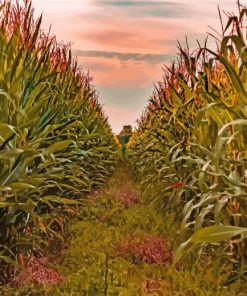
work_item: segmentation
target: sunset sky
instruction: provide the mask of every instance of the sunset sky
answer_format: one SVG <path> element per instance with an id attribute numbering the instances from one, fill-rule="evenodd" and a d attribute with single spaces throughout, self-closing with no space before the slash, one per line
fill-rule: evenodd
<path id="1" fill-rule="evenodd" d="M 169 64 L 177 53 L 177 39 L 183 43 L 186 34 L 192 49 L 196 46 L 195 39 L 202 41 L 206 38 L 206 32 L 213 32 L 207 25 L 220 29 L 217 8 L 217 4 L 224 10 L 232 12 L 237 10 L 235 0 L 189 0 L 185 1 L 177 0 L 164 1 L 160 0 L 130 0 L 126 1 L 120 0 L 32 0 L 37 15 L 43 12 L 43 29 L 48 30 L 50 23 L 52 27 L 51 32 L 56 35 L 58 41 L 72 42 L 72 50 L 85 70 L 89 69 L 96 89 L 99 93 L 99 99 L 103 106 L 114 132 L 118 133 L 124 124 L 134 124 L 144 108 L 149 97 L 152 93 L 154 83 L 162 79 L 162 67 Z M 210 41 L 214 49 L 213 41 Z"/>

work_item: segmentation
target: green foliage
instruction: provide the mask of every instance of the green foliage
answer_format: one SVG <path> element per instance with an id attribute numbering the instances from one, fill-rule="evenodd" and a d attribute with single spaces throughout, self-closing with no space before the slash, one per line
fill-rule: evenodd
<path id="1" fill-rule="evenodd" d="M 129 157 L 135 174 L 142 184 L 146 197 L 161 211 L 170 222 L 165 224 L 166 230 L 174 240 L 174 247 L 180 246 L 178 252 L 184 249 L 184 261 L 190 269 L 195 262 L 203 263 L 206 255 L 209 259 L 212 266 L 216 258 L 221 257 L 224 261 L 216 261 L 224 264 L 226 271 L 232 270 L 227 282 L 231 282 L 239 278 L 244 279 L 243 275 L 246 271 L 247 265 L 246 240 L 245 235 L 247 226 L 246 211 L 246 174 L 247 170 L 246 163 L 246 136 L 247 108 L 246 61 L 247 57 L 245 33 L 246 15 L 246 9 L 242 9 L 239 17 L 231 17 L 218 43 L 219 52 L 215 53 L 205 45 L 190 53 L 188 48 L 184 50 L 180 45 L 180 55 L 177 62 L 165 71 L 164 82 L 159 84 L 150 100 L 144 116 L 140 119 L 138 128 L 130 141 L 130 148 Z"/>
<path id="2" fill-rule="evenodd" d="M 54 230 L 60 229 L 58 233 L 63 234 L 63 227 L 66 219 L 82 202 L 81 198 L 102 184 L 112 174 L 116 157 L 115 153 L 116 147 L 110 128 L 99 104 L 89 77 L 77 65 L 76 60 L 71 57 L 70 46 L 57 43 L 55 37 L 43 34 L 40 29 L 42 17 L 34 20 L 32 7 L 30 1 L 23 7 L 5 0 L 0 10 L 1 19 L 0 28 L 0 182 L 0 221 L 1 225 L 0 244 L 0 264 L 17 261 L 19 252 L 27 256 L 36 251 L 41 251 L 50 239 L 57 235 Z"/>
<path id="3" fill-rule="evenodd" d="M 229 287 L 221 285 L 228 277 L 224 263 L 220 268 L 215 268 L 219 262 L 215 262 L 212 266 L 208 257 L 204 265 L 195 264 L 188 270 L 183 266 L 183 262 L 176 266 L 167 266 L 160 264 L 147 264 L 139 260 L 134 260 L 130 257 L 123 258 L 119 256 L 119 245 L 131 235 L 136 239 L 149 235 L 157 237 L 165 237 L 163 228 L 164 222 L 164 216 L 157 213 L 153 207 L 143 202 L 127 209 L 119 199 L 119 189 L 127 185 L 129 190 L 138 190 L 138 186 L 132 183 L 126 169 L 121 168 L 110 180 L 107 187 L 98 191 L 87 200 L 85 206 L 81 208 L 80 215 L 70 227 L 71 240 L 62 263 L 54 267 L 62 273 L 65 279 L 64 283 L 53 287 L 32 285 L 27 283 L 16 291 L 15 289 L 9 289 L 6 285 L 2 295 L 103 295 L 115 296 L 122 295 L 130 296 L 141 295 L 156 295 L 169 296 L 173 295 L 188 296 L 231 296 L 244 295 L 245 287 L 239 280 Z"/>
<path id="4" fill-rule="evenodd" d="M 120 170 L 109 182 L 108 188 L 99 192 L 96 199 L 88 200 L 82 210 L 80 219 L 70 227 L 70 233 L 72 237 L 71 243 L 65 258 L 59 269 L 66 279 L 64 284 L 59 286 L 52 291 L 52 295 L 78 295 L 84 292 L 84 295 L 105 295 L 106 267 L 106 259 L 108 255 L 107 271 L 108 269 L 107 282 L 108 290 L 106 295 L 142 295 L 143 291 L 143 283 L 151 277 L 161 277 L 165 270 L 162 266 L 157 267 L 143 263 L 135 264 L 128 260 L 118 256 L 118 246 L 125 237 L 132 233 L 136 237 L 141 237 L 147 233 L 157 235 L 163 233 L 163 217 L 156 214 L 155 210 L 142 204 L 137 205 L 127 210 L 117 197 L 119 189 L 123 184 L 133 190 L 134 185 L 126 174 L 126 170 Z M 169 285 L 166 281 L 162 285 Z"/>

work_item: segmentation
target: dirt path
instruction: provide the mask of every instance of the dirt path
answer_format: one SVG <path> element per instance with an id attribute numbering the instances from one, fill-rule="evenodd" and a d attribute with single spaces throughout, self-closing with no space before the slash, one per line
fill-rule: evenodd
<path id="1" fill-rule="evenodd" d="M 169 280 L 163 278 L 167 268 L 171 261 L 171 254 L 164 235 L 162 232 L 163 218 L 157 214 L 151 206 L 146 205 L 142 199 L 139 188 L 133 181 L 127 167 L 120 167 L 108 183 L 107 187 L 94 193 L 89 199 L 83 208 L 81 220 L 72 225 L 70 231 L 72 238 L 70 246 L 63 262 L 59 267 L 59 272 L 66 276 L 64 283 L 52 291 L 52 295 L 87 295 L 91 296 L 102 295 L 124 295 L 128 296 L 145 295 L 171 295 Z"/>

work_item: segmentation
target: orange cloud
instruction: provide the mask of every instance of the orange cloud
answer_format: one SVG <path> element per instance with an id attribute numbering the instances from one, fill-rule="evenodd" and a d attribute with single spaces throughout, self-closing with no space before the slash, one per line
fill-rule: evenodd
<path id="1" fill-rule="evenodd" d="M 162 68 L 165 64 L 169 64 L 172 56 L 178 51 L 176 40 L 180 40 L 184 44 L 185 35 L 187 35 L 193 49 L 197 45 L 195 41 L 198 37 L 202 42 L 206 35 L 206 31 L 210 31 L 207 24 L 217 29 L 221 26 L 218 20 L 217 3 L 227 11 L 236 11 L 235 1 L 229 0 L 209 0 L 205 1 L 191 0 L 184 1 L 179 0 L 71 0 L 33 0 L 33 4 L 36 9 L 36 16 L 42 12 L 44 21 L 42 27 L 46 32 L 52 23 L 52 33 L 56 34 L 58 41 L 73 42 L 73 51 L 78 54 L 78 61 L 87 72 L 88 68 L 94 80 L 95 87 L 100 93 L 100 102 L 104 103 L 104 108 L 115 131 L 119 131 L 123 124 L 133 124 L 140 115 L 153 88 L 153 83 L 162 79 Z"/>
<path id="2" fill-rule="evenodd" d="M 84 69 L 89 69 L 90 73 L 93 74 L 93 79 L 96 86 L 122 86 L 126 87 L 152 85 L 153 82 L 160 78 L 162 73 L 161 68 L 165 63 L 160 63 L 154 64 L 143 61 L 138 62 L 134 61 L 122 61 L 116 58 L 110 59 L 91 57 L 78 57 L 78 62 L 82 65 Z"/>

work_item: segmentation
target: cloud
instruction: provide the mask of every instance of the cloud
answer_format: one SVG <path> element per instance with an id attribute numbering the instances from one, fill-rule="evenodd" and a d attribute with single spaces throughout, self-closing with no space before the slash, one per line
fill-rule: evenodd
<path id="1" fill-rule="evenodd" d="M 153 82 L 159 80 L 162 76 L 162 67 L 166 64 L 170 64 L 170 62 L 163 62 L 155 64 L 142 61 L 133 61 L 131 60 L 125 61 L 114 58 L 110 59 L 99 57 L 82 57 L 78 56 L 78 61 L 86 71 L 88 68 L 90 73 L 93 77 L 93 80 L 96 87 L 117 87 L 129 89 L 130 87 L 135 88 L 142 87 L 149 91 L 153 86 Z M 106 92 L 104 98 L 109 97 Z M 127 95 L 126 99 L 127 101 L 129 97 Z M 116 97 L 119 97 L 120 93 L 119 91 L 119 95 Z M 101 64 L 102 68 L 100 67 Z M 104 70 L 101 69 L 105 68 Z"/>
<path id="2" fill-rule="evenodd" d="M 113 58 L 123 61 L 134 61 L 151 63 L 155 64 L 160 63 L 167 61 L 171 61 L 175 56 L 174 55 L 166 54 L 151 54 L 131 53 L 125 53 L 106 51 L 97 51 L 91 50 L 93 51 L 87 50 L 82 50 L 78 49 L 73 51 L 73 54 L 80 57 L 99 57 L 109 59 L 115 59 Z"/>
<path id="3" fill-rule="evenodd" d="M 120 108 L 124 108 L 125 111 L 132 110 L 134 109 L 132 108 L 142 109 L 143 107 L 143 101 L 144 101 L 148 99 L 152 93 L 152 88 L 148 89 L 142 86 L 136 85 L 131 85 L 127 88 L 122 86 L 107 86 L 109 87 L 102 86 L 98 87 L 100 97 L 104 98 L 105 103 L 108 105 L 108 104 L 112 106 L 119 106 Z M 138 100 L 141 96 L 142 101 Z"/>
<path id="4" fill-rule="evenodd" d="M 172 6 L 180 4 L 180 3 L 169 1 L 144 1 L 132 0 L 126 1 L 122 0 L 118 1 L 108 0 L 94 0 L 95 4 L 100 5 L 120 6 L 151 6 L 149 5 L 158 6 L 164 5 L 168 6 Z"/>
<path id="5" fill-rule="evenodd" d="M 99 7 L 109 7 L 109 9 L 114 9 L 120 8 L 121 10 L 126 9 L 122 12 L 131 16 L 136 17 L 143 17 L 148 16 L 155 17 L 178 18 L 182 18 L 188 16 L 191 12 L 191 6 L 180 2 L 164 1 L 143 1 L 131 0 L 127 1 L 121 0 L 122 1 L 104 0 L 95 0 L 93 3 Z"/>
<path id="6" fill-rule="evenodd" d="M 136 45 L 138 38 L 137 34 L 133 32 L 127 32 L 117 31 L 113 29 L 110 28 L 106 30 L 102 29 L 97 31 L 90 32 L 74 32 L 74 35 L 78 37 L 82 38 L 94 43 L 99 44 L 102 46 L 116 46 L 116 44 L 122 48 L 126 48 L 133 47 Z"/>
<path id="7" fill-rule="evenodd" d="M 105 31 L 100 31 L 98 32 L 96 31 L 92 33 L 91 31 L 87 36 L 87 39 L 98 40 L 96 41 L 103 42 L 108 42 L 112 40 L 112 42 L 118 42 L 123 39 L 127 39 L 133 37 L 135 37 L 135 34 L 128 32 L 116 31 L 112 30 L 109 30 Z"/>
<path id="8" fill-rule="evenodd" d="M 73 53 L 78 56 L 78 63 L 93 76 L 93 81 L 102 103 L 114 130 L 119 132 L 124 124 L 133 124 L 140 115 L 153 89 L 153 83 L 162 80 L 163 74 L 162 68 L 164 64 L 169 65 L 177 52 L 177 39 L 181 41 L 182 46 L 186 45 L 184 35 L 188 36 L 190 48 L 197 47 L 196 38 L 200 39 L 201 44 L 205 38 L 206 31 L 210 31 L 207 26 L 208 24 L 217 29 L 221 27 L 218 19 L 217 4 L 226 11 L 235 11 L 237 7 L 234 0 L 209 0 L 205 1 L 191 0 L 90 0 L 33 0 L 36 13 L 40 14 L 44 10 L 44 22 L 42 27 L 46 32 L 52 23 L 52 33 L 56 34 L 57 40 L 72 41 L 74 49 Z M 215 43 L 210 41 L 214 50 Z"/>

